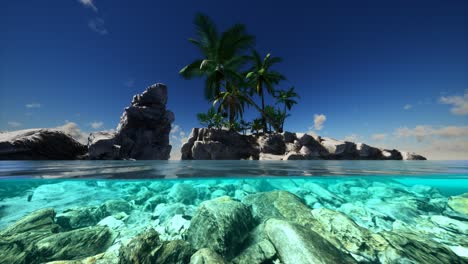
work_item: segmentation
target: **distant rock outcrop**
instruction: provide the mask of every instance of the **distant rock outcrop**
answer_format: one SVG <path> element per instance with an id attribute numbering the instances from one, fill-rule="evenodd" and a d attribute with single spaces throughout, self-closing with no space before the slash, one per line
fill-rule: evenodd
<path id="1" fill-rule="evenodd" d="M 87 151 L 87 147 L 78 142 L 66 134 L 60 131 L 52 129 L 28 129 L 16 131 L 0 133 L 0 160 L 70 160 L 83 158 Z"/>
<path id="2" fill-rule="evenodd" d="M 175 118 L 174 113 L 166 109 L 167 97 L 167 87 L 163 84 L 158 83 L 149 87 L 141 94 L 135 95 L 130 106 L 126 108 L 119 122 L 116 132 L 102 132 L 92 133 L 88 139 L 89 155 L 89 159 L 125 159 L 148 160 L 168 160 L 171 149 L 171 145 L 169 145 L 169 135 L 171 128 L 171 124 Z"/>
<path id="3" fill-rule="evenodd" d="M 260 135 L 242 135 L 236 132 L 209 128 L 194 128 L 192 131 L 188 140 L 182 147 L 181 152 L 183 160 L 236 160 L 244 159 L 277 160 L 311 160 L 315 159 L 336 160 L 425 160 L 426 158 L 418 154 L 378 148 L 361 143 L 356 143 L 329 138 L 300 133 L 293 133 L 289 132 Z"/>

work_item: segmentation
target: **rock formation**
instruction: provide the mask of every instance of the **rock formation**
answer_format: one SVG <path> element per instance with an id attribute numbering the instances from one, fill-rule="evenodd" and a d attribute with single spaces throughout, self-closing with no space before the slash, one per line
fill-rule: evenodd
<path id="1" fill-rule="evenodd" d="M 343 160 L 425 160 L 426 158 L 418 154 L 378 148 L 361 143 L 356 143 L 345 141 L 336 140 L 331 138 L 317 136 L 313 136 L 308 134 L 287 132 L 281 133 L 254 135 L 242 135 L 233 131 L 221 130 L 209 128 L 194 128 L 189 137 L 188 142 L 183 145 L 181 149 L 181 156 L 183 160 L 237 160 L 241 159 L 280 160 L 312 160 L 316 159 Z"/>
<path id="2" fill-rule="evenodd" d="M 52 129 L 29 129 L 16 131 L 0 133 L 0 160 L 70 160 L 82 158 L 87 152 L 87 148 L 66 134 L 60 131 Z"/>
<path id="3" fill-rule="evenodd" d="M 89 155 L 89 159 L 125 159 L 148 160 L 168 160 L 171 149 L 171 145 L 169 145 L 169 135 L 171 128 L 171 124 L 175 118 L 174 113 L 166 109 L 167 97 L 167 87 L 163 84 L 158 83 L 149 87 L 141 94 L 135 95 L 130 106 L 126 108 L 119 122 L 116 132 L 102 132 L 92 133 L 88 139 Z"/>

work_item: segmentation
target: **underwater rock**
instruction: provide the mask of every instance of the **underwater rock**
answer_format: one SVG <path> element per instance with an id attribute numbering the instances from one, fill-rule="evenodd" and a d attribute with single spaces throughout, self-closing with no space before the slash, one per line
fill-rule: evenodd
<path id="1" fill-rule="evenodd" d="M 81 159 L 87 152 L 87 147 L 83 145 L 68 135 L 60 131 L 52 129 L 29 129 L 23 130 L 0 133 L 0 160 L 68 160 Z"/>
<path id="2" fill-rule="evenodd" d="M 190 226 L 187 232 L 187 241 L 196 249 L 209 248 L 222 255 L 229 258 L 235 256 L 238 252 L 239 248 L 253 226 L 253 220 L 249 210 L 245 205 L 228 197 L 221 197 L 216 199 L 207 201 L 201 203 L 194 217 L 192 218 Z"/>
<path id="3" fill-rule="evenodd" d="M 112 230 L 117 230 L 121 228 L 125 225 L 124 221 L 117 219 L 113 216 L 109 216 L 107 217 L 106 217 L 97 223 L 97 225 L 102 226 L 106 226 Z"/>
<path id="4" fill-rule="evenodd" d="M 168 196 L 175 202 L 180 202 L 186 204 L 194 204 L 195 199 L 197 198 L 197 191 L 191 184 L 185 183 L 176 183 L 170 188 Z"/>
<path id="5" fill-rule="evenodd" d="M 253 216 L 256 222 L 259 223 L 263 222 L 271 218 L 284 219 L 292 221 L 301 224 L 310 223 L 313 219 L 310 208 L 304 204 L 300 198 L 290 192 L 278 190 L 280 191 L 275 191 L 252 194 L 245 197 L 242 202 L 250 207 Z"/>
<path id="6" fill-rule="evenodd" d="M 152 215 L 153 220 L 154 219 L 158 219 L 160 223 L 164 223 L 176 215 L 179 214 L 183 216 L 193 216 L 195 209 L 194 207 L 185 205 L 186 204 L 178 203 L 163 203 L 157 205 Z"/>
<path id="7" fill-rule="evenodd" d="M 107 216 L 112 215 L 123 212 L 127 214 L 130 214 L 132 207 L 128 202 L 122 199 L 120 200 L 109 200 L 103 203 L 97 210 L 97 214 L 102 218 L 106 217 Z"/>
<path id="8" fill-rule="evenodd" d="M 467 263 L 467 260 L 458 256 L 452 251 L 446 247 L 438 243 L 428 240 L 420 241 L 419 234 L 387 232 L 385 231 L 380 233 L 389 243 L 392 247 L 388 247 L 385 251 L 380 253 L 379 257 L 380 263 L 394 263 L 398 260 L 398 263 L 432 263 L 455 264 Z"/>
<path id="9" fill-rule="evenodd" d="M 337 263 L 356 263 L 353 258 L 343 253 L 325 239 L 315 232 L 300 225 L 283 220 L 271 219 L 265 222 L 265 234 L 274 246 L 282 263 L 287 264 Z"/>
<path id="10" fill-rule="evenodd" d="M 30 248 L 27 251 L 25 259 L 26 263 L 38 263 L 55 260 L 70 260 L 79 259 L 98 254 L 104 252 L 109 247 L 113 240 L 113 236 L 108 227 L 100 226 L 93 227 L 87 227 L 65 232 L 50 235 L 38 241 Z"/>
<path id="11" fill-rule="evenodd" d="M 250 246 L 244 250 L 236 257 L 232 261 L 233 264 L 259 264 L 266 263 L 273 260 L 276 255 L 276 250 L 272 243 L 269 240 L 265 239 L 261 241 Z"/>
<path id="12" fill-rule="evenodd" d="M 389 246 L 387 241 L 383 237 L 378 234 L 375 234 L 364 228 L 359 226 L 352 220 L 344 214 L 324 208 L 319 209 L 313 209 L 312 214 L 314 217 L 320 224 L 315 224 L 312 226 L 312 230 L 324 237 L 336 247 L 350 253 L 357 261 L 372 262 L 378 262 L 378 253 Z"/>
<path id="13" fill-rule="evenodd" d="M 97 207 L 78 207 L 76 208 L 67 209 L 57 216 L 56 220 L 57 224 L 61 226 L 63 229 L 67 230 L 96 225 L 100 219 L 97 215 L 96 211 Z"/>
<path id="14" fill-rule="evenodd" d="M 171 145 L 169 145 L 169 135 L 171 128 L 171 124 L 174 120 L 174 114 L 170 111 L 166 109 L 167 99 L 167 87 L 163 84 L 158 83 L 148 87 L 143 93 L 134 96 L 130 106 L 126 108 L 122 115 L 115 134 L 105 134 L 101 132 L 90 134 L 88 147 L 90 148 L 89 159 L 125 159 L 148 160 L 168 160 L 171 149 Z"/>
<path id="15" fill-rule="evenodd" d="M 154 229 L 150 229 L 135 237 L 126 245 L 120 248 L 119 259 L 119 263 L 122 264 L 134 263 L 139 264 L 184 264 L 189 262 L 190 258 L 194 251 L 190 245 L 186 242 L 181 240 L 165 241 L 164 242 L 160 241 L 158 233 Z"/>
<path id="16" fill-rule="evenodd" d="M 27 263 L 25 260 L 27 252 L 25 251 L 36 242 L 46 237 L 54 234 L 58 232 L 60 228 L 54 221 L 55 211 L 52 209 L 48 208 L 36 211 L 26 216 L 19 220 L 14 224 L 4 230 L 0 231 L 0 262 L 5 263 Z"/>
<path id="17" fill-rule="evenodd" d="M 458 196 L 453 196 L 449 197 L 448 204 L 449 207 L 453 210 L 459 213 L 463 214 L 468 215 L 468 193 L 463 194 Z"/>
<path id="18" fill-rule="evenodd" d="M 163 225 L 159 225 L 155 227 L 156 231 L 160 234 L 160 238 L 167 240 L 182 239 L 184 235 L 190 226 L 190 219 L 191 217 L 184 216 L 179 214 L 176 214 L 170 219 L 166 221 Z"/>
<path id="19" fill-rule="evenodd" d="M 191 256 L 189 264 L 227 264 L 227 262 L 218 254 L 212 250 L 208 248 L 203 248 L 199 250 L 196 253 Z"/>

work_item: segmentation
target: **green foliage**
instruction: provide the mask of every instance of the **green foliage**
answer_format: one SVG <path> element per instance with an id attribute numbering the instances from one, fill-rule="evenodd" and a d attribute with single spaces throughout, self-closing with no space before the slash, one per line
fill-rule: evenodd
<path id="1" fill-rule="evenodd" d="M 214 128 L 221 129 L 225 123 L 225 119 L 224 118 L 221 114 L 216 111 L 214 107 L 211 107 L 208 111 L 207 113 L 199 113 L 197 114 L 197 118 L 201 125 L 210 128 Z"/>
<path id="2" fill-rule="evenodd" d="M 285 119 L 289 116 L 289 115 L 282 111 L 278 108 L 274 108 L 273 106 L 266 106 L 265 109 L 265 114 L 268 118 L 268 124 L 277 132 L 283 132 L 283 127 Z"/>
<path id="3" fill-rule="evenodd" d="M 296 98 L 300 98 L 293 87 L 288 90 L 275 91 L 275 86 L 286 79 L 282 74 L 271 69 L 274 65 L 279 63 L 283 60 L 278 57 L 273 57 L 269 54 L 262 58 L 258 52 L 252 49 L 251 55 L 247 56 L 245 52 L 253 47 L 255 38 L 247 33 L 245 26 L 241 24 L 236 24 L 220 33 L 211 19 L 204 14 L 196 14 L 194 22 L 197 37 L 188 40 L 198 48 L 201 54 L 200 58 L 187 65 L 180 70 L 180 75 L 186 79 L 201 77 L 205 78 L 205 98 L 213 104 L 207 113 L 198 113 L 197 118 L 203 126 L 219 128 L 226 127 L 232 130 L 241 131 L 245 134 L 247 130 L 257 133 L 261 130 L 266 133 L 268 125 L 278 132 L 283 131 L 284 121 L 289 116 L 286 111 L 291 110 L 293 105 L 297 103 Z M 261 117 L 250 122 L 243 121 L 243 116 L 246 106 L 252 106 L 260 113 Z M 265 106 L 265 95 L 271 95 L 278 100 L 276 104 L 283 104 L 283 111 L 272 106 Z M 261 107 L 251 98 L 257 94 L 261 99 Z M 248 72 L 242 72 L 248 62 Z"/>

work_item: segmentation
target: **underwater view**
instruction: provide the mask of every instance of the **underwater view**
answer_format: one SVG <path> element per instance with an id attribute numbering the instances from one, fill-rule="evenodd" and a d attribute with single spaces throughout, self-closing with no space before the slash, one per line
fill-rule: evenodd
<path id="1" fill-rule="evenodd" d="M 0 168 L 0 263 L 206 263 L 402 263 L 468 263 L 468 163 L 464 161 L 236 161 L 93 161 L 68 162 L 46 161 L 1 161 Z"/>

